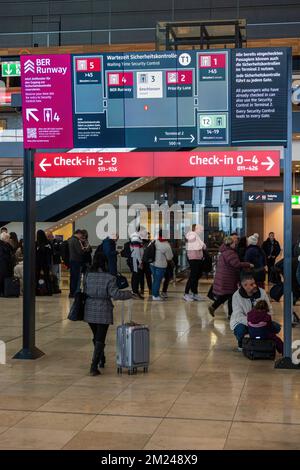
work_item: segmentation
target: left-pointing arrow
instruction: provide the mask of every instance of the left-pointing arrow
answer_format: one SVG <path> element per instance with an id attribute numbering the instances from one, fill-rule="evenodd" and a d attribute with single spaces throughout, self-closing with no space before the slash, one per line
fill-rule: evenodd
<path id="1" fill-rule="evenodd" d="M 26 120 L 29 121 L 30 119 L 30 117 L 34 119 L 37 123 L 39 120 L 39 118 L 33 113 L 38 111 L 38 109 L 34 108 L 27 108 L 26 111 Z"/>
<path id="2" fill-rule="evenodd" d="M 43 172 L 46 172 L 46 167 L 50 167 L 53 165 L 50 163 L 46 163 L 47 161 L 45 157 L 39 164 L 39 165 Z"/>

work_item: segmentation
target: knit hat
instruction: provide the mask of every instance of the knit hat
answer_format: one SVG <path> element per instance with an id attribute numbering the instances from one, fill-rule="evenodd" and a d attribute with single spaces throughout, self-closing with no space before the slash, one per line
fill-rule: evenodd
<path id="1" fill-rule="evenodd" d="M 257 233 L 254 234 L 248 237 L 247 241 L 248 243 L 248 245 L 257 245 L 259 236 Z"/>

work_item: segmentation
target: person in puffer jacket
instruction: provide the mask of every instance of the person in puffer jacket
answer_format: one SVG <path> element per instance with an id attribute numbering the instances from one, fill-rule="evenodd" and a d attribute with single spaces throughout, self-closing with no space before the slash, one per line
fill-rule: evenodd
<path id="1" fill-rule="evenodd" d="M 232 297 L 236 290 L 237 290 L 240 279 L 240 273 L 242 269 L 249 269 L 253 267 L 253 265 L 247 262 L 240 262 L 236 248 L 237 242 L 231 236 L 225 238 L 223 244 L 220 249 L 220 256 L 217 263 L 216 272 L 213 285 L 213 293 L 217 298 L 212 305 L 208 307 L 209 313 L 213 316 L 216 309 L 228 299 L 228 315 L 230 318 L 232 311 Z"/>
<path id="2" fill-rule="evenodd" d="M 270 339 L 274 340 L 276 347 L 277 351 L 281 354 L 283 354 L 283 343 L 281 339 L 277 336 L 274 330 L 272 319 L 269 313 L 269 307 L 267 302 L 263 300 L 257 302 L 254 308 L 247 314 L 247 318 L 249 335 L 251 339 Z"/>
<path id="3" fill-rule="evenodd" d="M 190 268 L 190 275 L 185 288 L 184 300 L 189 301 L 197 301 L 204 300 L 198 294 L 198 282 L 202 275 L 202 266 L 203 252 L 206 248 L 205 243 L 201 240 L 200 235 L 203 231 L 203 227 L 197 224 L 193 224 L 191 231 L 186 234 L 186 249 L 187 257 Z M 189 293 L 191 289 L 192 294 Z"/>

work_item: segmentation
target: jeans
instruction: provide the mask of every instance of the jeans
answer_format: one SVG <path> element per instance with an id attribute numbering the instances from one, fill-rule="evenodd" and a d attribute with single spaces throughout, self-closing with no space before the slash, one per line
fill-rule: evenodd
<path id="1" fill-rule="evenodd" d="M 238 341 L 238 346 L 241 347 L 242 347 L 242 341 L 245 335 L 248 334 L 248 326 L 247 326 L 243 324 L 238 324 L 234 329 L 234 334 L 236 337 Z M 278 334 L 279 333 L 281 329 L 281 325 L 278 323 L 274 321 L 272 321 L 272 332 L 276 334 Z"/>
<path id="2" fill-rule="evenodd" d="M 189 294 L 190 289 L 191 290 L 193 294 L 198 294 L 198 282 L 202 275 L 202 265 L 201 260 L 196 259 L 198 260 L 188 260 L 190 267 L 190 275 L 186 285 L 185 292 L 185 294 Z"/>
<path id="3" fill-rule="evenodd" d="M 82 263 L 77 261 L 70 261 L 70 295 L 75 295 L 75 293 L 80 291 L 81 271 Z"/>
<path id="4" fill-rule="evenodd" d="M 155 297 L 159 297 L 160 286 L 166 270 L 166 268 L 154 267 L 156 266 L 150 265 L 152 274 L 153 276 L 152 295 Z"/>

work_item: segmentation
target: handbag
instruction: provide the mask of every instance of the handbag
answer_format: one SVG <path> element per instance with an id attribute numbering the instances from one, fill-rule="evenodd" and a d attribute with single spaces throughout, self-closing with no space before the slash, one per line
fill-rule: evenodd
<path id="1" fill-rule="evenodd" d="M 116 277 L 116 282 L 118 289 L 124 289 L 128 287 L 129 287 L 129 285 L 126 277 L 119 273 L 118 273 Z"/>
<path id="2" fill-rule="evenodd" d="M 85 304 L 87 297 L 87 295 L 83 292 L 77 292 L 74 299 L 73 303 L 71 306 L 70 311 L 68 317 L 69 320 L 74 321 L 83 321 L 84 317 Z"/>
<path id="3" fill-rule="evenodd" d="M 203 256 L 201 266 L 203 272 L 208 273 L 212 271 L 212 259 L 208 251 L 209 250 L 203 249 Z"/>

